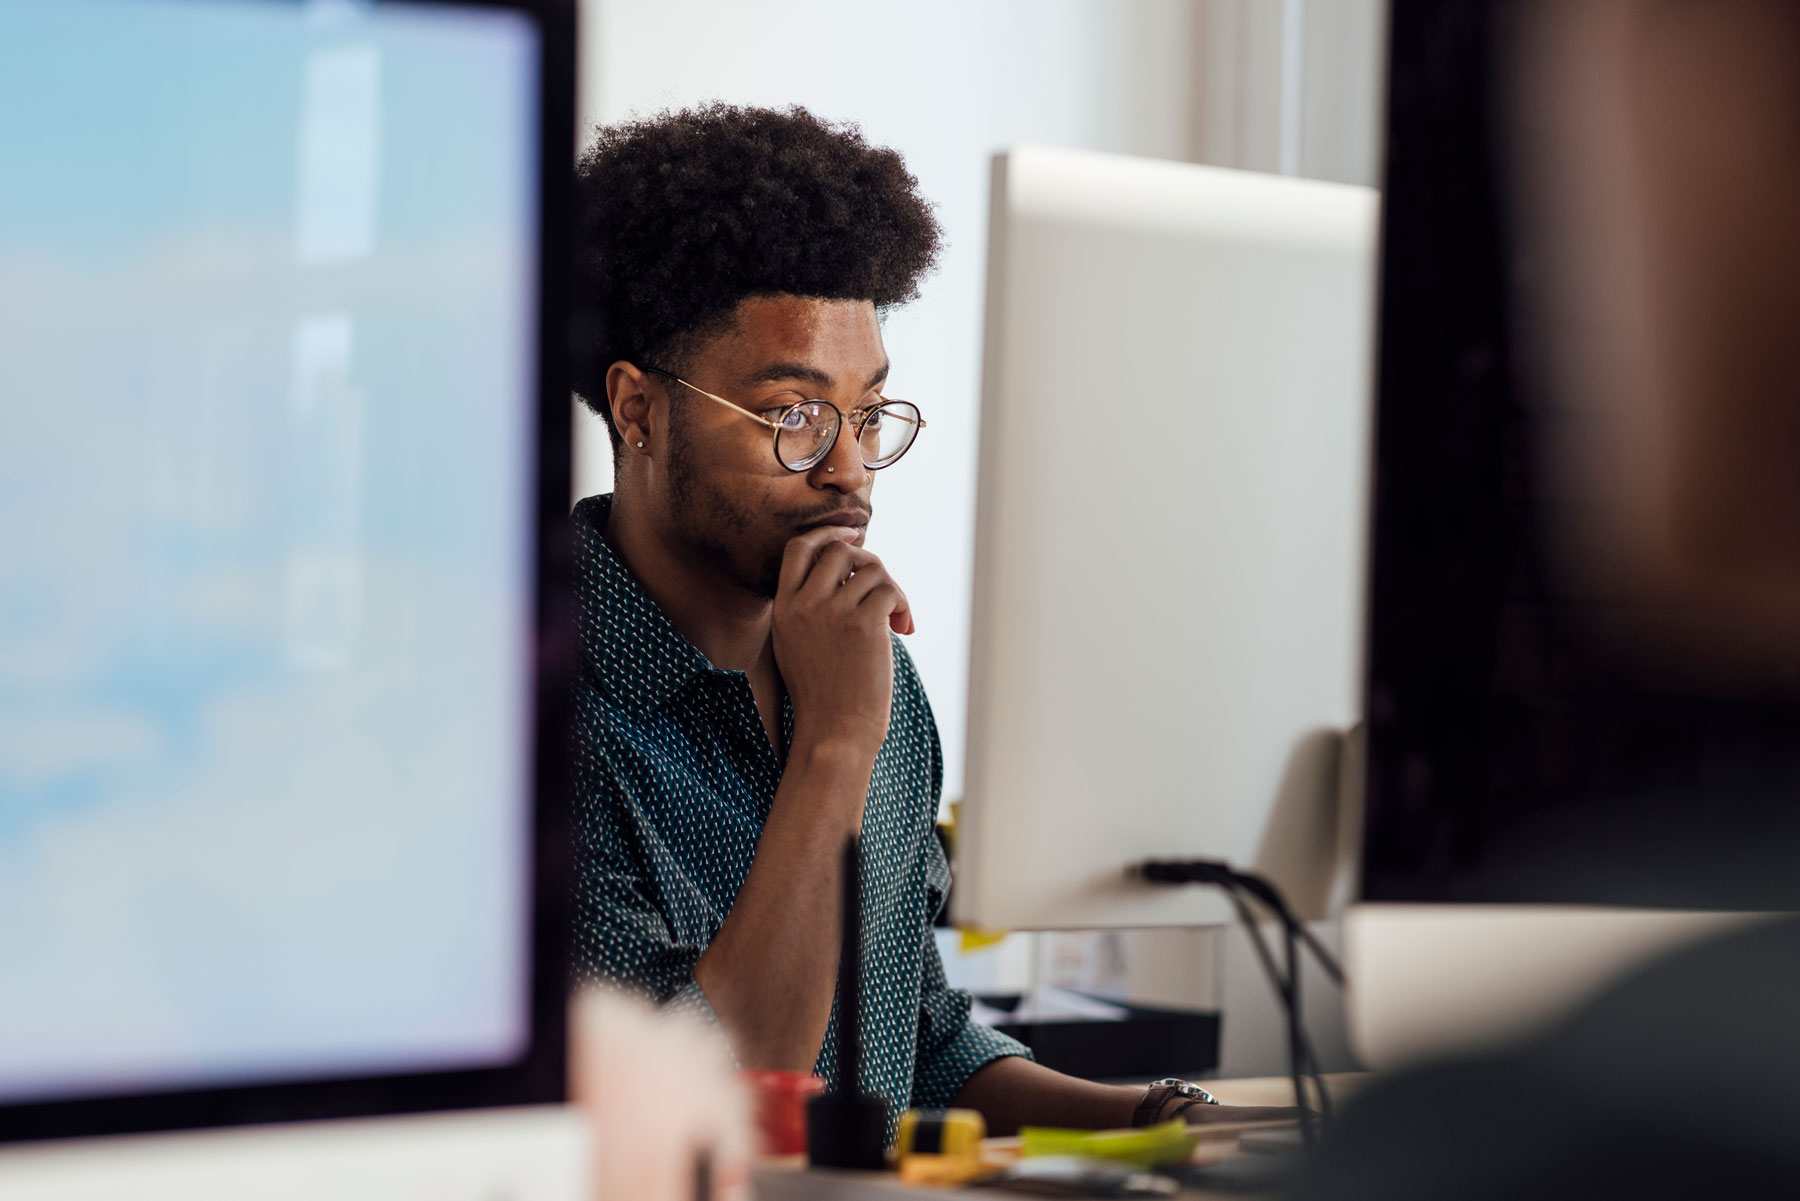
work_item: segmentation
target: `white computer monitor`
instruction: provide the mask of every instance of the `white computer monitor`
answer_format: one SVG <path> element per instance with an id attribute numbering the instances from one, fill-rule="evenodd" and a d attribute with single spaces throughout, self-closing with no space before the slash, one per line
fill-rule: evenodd
<path id="1" fill-rule="evenodd" d="M 971 646 L 967 780 L 956 848 L 955 922 L 1003 930 L 1200 925 L 1230 921 L 1229 902 L 1208 888 L 1159 888 L 1128 879 L 1126 869 L 1149 858 L 1219 858 L 1271 873 L 1309 913 L 1322 908 L 1338 850 L 1336 813 L 1344 734 L 1360 721 L 1377 194 L 1363 187 L 1028 145 L 998 156 L 994 165 Z"/>
<path id="2" fill-rule="evenodd" d="M 573 119 L 573 4 L 227 0 L 0 2 L 0 694 L 0 1192 L 10 1196 L 356 1194 L 569 1196 L 580 1177 L 564 1092 L 567 665 L 541 650 L 571 642 L 565 594 L 568 445 L 563 280 Z M 258 1132 L 171 1133 L 250 1123 Z"/>

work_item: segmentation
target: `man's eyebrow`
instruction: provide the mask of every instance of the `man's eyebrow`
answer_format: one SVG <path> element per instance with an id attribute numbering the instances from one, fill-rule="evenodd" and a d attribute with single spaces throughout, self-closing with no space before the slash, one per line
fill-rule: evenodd
<path id="1" fill-rule="evenodd" d="M 804 381 L 825 390 L 832 386 L 833 378 L 830 374 L 817 366 L 797 361 L 782 361 L 769 364 L 746 375 L 741 381 L 745 386 L 793 380 Z M 884 363 L 870 378 L 864 388 L 875 389 L 887 379 L 891 364 Z"/>

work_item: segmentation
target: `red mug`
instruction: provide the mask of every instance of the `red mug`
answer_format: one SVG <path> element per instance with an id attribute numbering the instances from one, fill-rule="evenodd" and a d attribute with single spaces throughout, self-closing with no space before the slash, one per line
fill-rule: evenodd
<path id="1" fill-rule="evenodd" d="M 786 1156 L 805 1154 L 807 1147 L 806 1103 L 810 1098 L 823 1092 L 825 1085 L 822 1079 L 809 1073 L 775 1070 L 745 1070 L 738 1073 L 752 1091 L 760 1154 L 767 1156 Z"/>

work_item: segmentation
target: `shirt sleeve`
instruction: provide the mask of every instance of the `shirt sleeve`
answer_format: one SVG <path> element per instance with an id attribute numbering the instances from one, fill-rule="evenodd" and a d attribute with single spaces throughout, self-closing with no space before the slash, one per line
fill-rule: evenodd
<path id="1" fill-rule="evenodd" d="M 924 934 L 917 1055 L 911 1105 L 920 1108 L 948 1107 L 974 1072 L 996 1059 L 1010 1056 L 1033 1057 L 1025 1045 L 975 1020 L 971 1015 L 972 997 L 967 991 L 949 988 L 934 931 L 928 920 Z M 935 836 L 928 843 L 928 888 L 931 899 L 930 918 L 943 904 L 950 879 L 949 866 Z"/>
<path id="2" fill-rule="evenodd" d="M 991 1061 L 1008 1056 L 1033 1057 L 1023 1044 L 980 1023 L 971 1016 L 972 996 L 966 991 L 947 987 L 941 956 L 932 932 L 926 931 L 917 1058 L 911 1104 L 918 1108 L 949 1107 L 972 1075 Z"/>
<path id="3" fill-rule="evenodd" d="M 932 924 L 947 897 L 951 877 L 949 865 L 935 836 L 926 837 L 928 903 L 921 971 L 920 1013 L 911 1105 L 921 1108 L 949 1107 L 971 1075 L 991 1061 L 1008 1056 L 1034 1057 L 1025 1045 L 980 1023 L 971 1016 L 972 995 L 965 990 L 949 989 Z M 930 809 L 934 816 L 942 793 L 943 763 L 941 744 L 930 706 L 905 646 L 895 637 L 897 667 L 912 701 L 923 715 L 931 764 Z"/>
<path id="4" fill-rule="evenodd" d="M 640 993 L 665 1008 L 687 1011 L 717 1029 L 717 1017 L 694 977 L 694 968 L 704 948 L 678 941 L 650 892 L 645 870 L 639 864 L 641 829 L 630 801 L 588 735 L 577 732 L 574 761 L 573 975 L 578 986 L 609 985 Z"/>

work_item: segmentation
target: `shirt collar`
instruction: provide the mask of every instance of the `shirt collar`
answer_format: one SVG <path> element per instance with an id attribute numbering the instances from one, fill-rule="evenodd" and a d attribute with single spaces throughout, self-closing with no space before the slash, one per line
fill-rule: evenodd
<path id="1" fill-rule="evenodd" d="M 696 676 L 712 670 L 712 664 L 675 626 L 647 594 L 602 537 L 613 498 L 608 494 L 581 499 L 571 514 L 577 542 L 579 622 L 583 659 L 604 692 L 620 707 L 646 714 L 664 704 Z"/>

